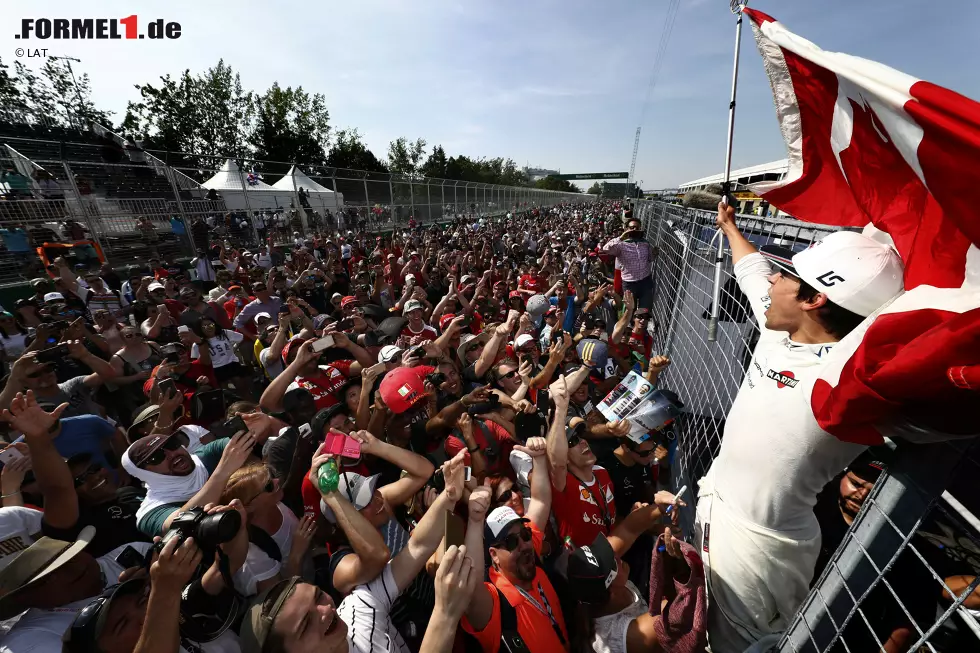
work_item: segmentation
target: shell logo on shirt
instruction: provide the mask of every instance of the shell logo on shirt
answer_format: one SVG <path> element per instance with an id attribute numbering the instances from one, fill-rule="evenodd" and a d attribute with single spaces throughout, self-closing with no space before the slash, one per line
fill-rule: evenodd
<path id="1" fill-rule="evenodd" d="M 597 502 L 593 497 L 591 493 L 587 488 L 580 487 L 580 496 L 582 500 L 590 504 L 598 506 Z"/>
<path id="2" fill-rule="evenodd" d="M 799 382 L 792 371 L 787 371 L 777 372 L 771 368 L 767 374 L 768 378 L 777 381 L 777 388 L 782 388 L 787 387 L 794 388 Z"/>

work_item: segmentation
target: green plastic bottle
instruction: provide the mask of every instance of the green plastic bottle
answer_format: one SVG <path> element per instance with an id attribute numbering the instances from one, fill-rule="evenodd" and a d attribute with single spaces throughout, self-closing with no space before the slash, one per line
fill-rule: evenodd
<path id="1" fill-rule="evenodd" d="M 323 493 L 328 493 L 337 491 L 339 483 L 339 471 L 337 463 L 335 459 L 331 458 L 319 468 L 317 473 L 319 490 Z"/>

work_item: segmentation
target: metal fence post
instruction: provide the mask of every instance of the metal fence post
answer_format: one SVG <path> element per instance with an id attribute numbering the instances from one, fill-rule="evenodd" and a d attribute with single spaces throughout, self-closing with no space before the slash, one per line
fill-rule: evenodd
<path id="1" fill-rule="evenodd" d="M 238 166 L 238 170 L 247 212 L 249 216 L 249 222 L 256 240 L 256 242 L 261 243 L 257 228 L 255 222 L 255 214 L 251 207 L 248 195 L 248 189 L 244 174 L 240 166 Z"/>
<path id="2" fill-rule="evenodd" d="M 168 166 L 165 169 L 167 177 L 171 184 L 174 194 L 175 200 L 181 220 L 184 224 L 185 236 L 190 247 L 190 255 L 193 256 L 196 254 L 196 249 L 190 229 L 190 223 L 188 220 L 178 186 L 174 177 L 172 168 Z"/>
<path id="3" fill-rule="evenodd" d="M 69 183 L 77 205 L 81 211 L 83 218 L 88 225 L 92 238 L 107 257 L 108 253 L 102 239 L 101 228 L 101 220 L 98 219 L 98 208 L 94 209 L 93 214 L 94 222 L 89 216 L 74 178 L 74 175 L 67 161 L 63 160 L 62 165 Z M 70 207 L 70 203 L 66 202 L 66 207 L 70 213 L 73 213 Z"/>

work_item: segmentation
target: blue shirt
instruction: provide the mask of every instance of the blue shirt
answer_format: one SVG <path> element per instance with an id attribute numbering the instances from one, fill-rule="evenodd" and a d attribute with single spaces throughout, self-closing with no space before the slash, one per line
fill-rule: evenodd
<path id="1" fill-rule="evenodd" d="M 575 334 L 576 309 L 575 296 L 567 296 L 567 305 L 562 330 L 570 334 Z M 553 296 L 549 300 L 551 305 L 557 307 L 559 302 L 558 298 Z"/>
<path id="2" fill-rule="evenodd" d="M 61 426 L 60 433 L 53 440 L 56 449 L 63 457 L 68 458 L 81 453 L 91 454 L 93 462 L 97 462 L 108 469 L 119 466 L 118 464 L 110 465 L 105 457 L 104 451 L 109 447 L 109 441 L 115 432 L 115 427 L 106 420 L 101 417 L 93 415 L 83 415 L 74 417 L 62 418 L 60 422 Z M 16 441 L 23 441 L 23 435 Z"/>

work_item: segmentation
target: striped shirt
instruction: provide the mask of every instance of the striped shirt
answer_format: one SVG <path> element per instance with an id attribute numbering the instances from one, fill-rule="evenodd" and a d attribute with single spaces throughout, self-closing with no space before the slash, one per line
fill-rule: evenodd
<path id="1" fill-rule="evenodd" d="M 369 583 L 356 586 L 352 591 L 341 603 L 338 609 L 338 615 L 348 627 L 347 639 L 351 651 L 361 653 L 410 653 L 406 643 L 396 629 L 389 616 L 391 605 L 398 596 L 398 591 L 389 562 L 381 574 Z"/>

